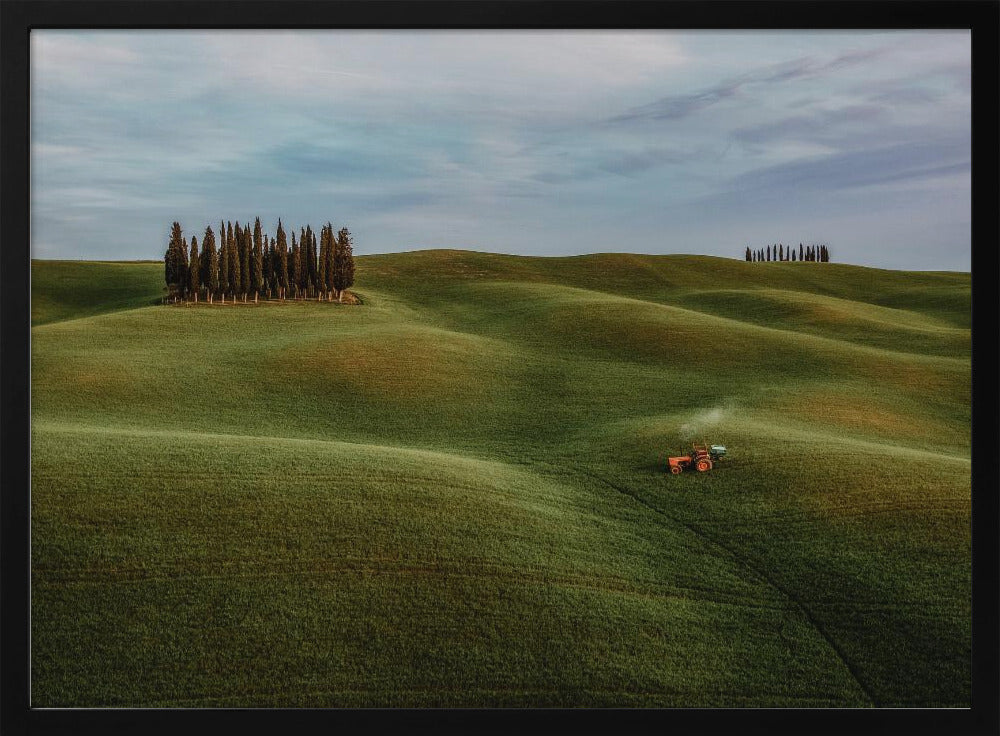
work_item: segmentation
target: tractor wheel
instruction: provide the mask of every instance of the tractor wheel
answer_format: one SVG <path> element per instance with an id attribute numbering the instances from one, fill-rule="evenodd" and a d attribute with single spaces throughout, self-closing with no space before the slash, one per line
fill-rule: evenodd
<path id="1" fill-rule="evenodd" d="M 675 466 L 671 466 L 670 471 L 673 474 L 679 474 L 682 472 L 682 468 L 677 465 L 673 465 Z"/>
<path id="2" fill-rule="evenodd" d="M 710 470 L 712 467 L 712 461 L 706 458 L 703 458 L 697 461 L 696 468 L 699 472 L 704 472 Z"/>

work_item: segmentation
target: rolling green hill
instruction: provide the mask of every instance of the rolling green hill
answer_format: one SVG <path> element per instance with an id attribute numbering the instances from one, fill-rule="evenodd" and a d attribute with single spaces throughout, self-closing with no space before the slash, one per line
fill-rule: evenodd
<path id="1" fill-rule="evenodd" d="M 970 433 L 970 274 L 883 271 L 837 264 L 753 263 L 709 257 L 608 254 L 567 258 L 530 258 L 457 251 L 426 251 L 357 258 L 357 306 L 306 303 L 161 307 L 162 264 L 32 263 L 32 700 L 33 706 L 969 706 L 971 672 Z M 730 456 L 709 473 L 664 474 L 663 459 L 703 439 L 727 445 Z"/>

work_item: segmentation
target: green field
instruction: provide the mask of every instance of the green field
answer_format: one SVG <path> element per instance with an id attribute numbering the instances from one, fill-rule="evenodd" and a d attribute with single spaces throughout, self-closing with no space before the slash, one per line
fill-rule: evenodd
<path id="1" fill-rule="evenodd" d="M 453 250 L 358 257 L 355 306 L 310 303 L 161 307 L 163 264 L 32 263 L 32 706 L 626 706 L 970 706 L 971 275 L 888 271 L 820 263 L 752 263 L 711 257 L 618 255 L 534 259 Z M 698 439 L 727 445 L 730 455 L 710 473 L 664 474 L 661 460 Z"/>

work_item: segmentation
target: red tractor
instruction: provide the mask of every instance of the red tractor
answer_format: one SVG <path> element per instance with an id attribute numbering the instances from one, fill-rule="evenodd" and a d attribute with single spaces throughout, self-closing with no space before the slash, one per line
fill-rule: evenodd
<path id="1" fill-rule="evenodd" d="M 667 458 L 671 474 L 680 474 L 686 468 L 693 467 L 700 472 L 710 471 L 717 460 L 726 454 L 726 448 L 721 445 L 694 444 L 692 451 L 689 455 L 672 457 Z"/>

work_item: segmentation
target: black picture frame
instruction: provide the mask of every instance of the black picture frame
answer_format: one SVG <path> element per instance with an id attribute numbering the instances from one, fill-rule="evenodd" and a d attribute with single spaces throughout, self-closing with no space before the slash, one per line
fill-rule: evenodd
<path id="1" fill-rule="evenodd" d="M 998 201 L 998 37 L 1000 2 L 984 0 L 941 2 L 803 0 L 690 1 L 602 0 L 346 0 L 342 2 L 253 0 L 51 1 L 4 0 L 0 6 L 2 37 L 2 208 L 0 212 L 0 289 L 2 410 L 0 477 L 0 532 L 2 573 L 0 595 L 0 730 L 3 734 L 110 733 L 172 734 L 235 731 L 367 731 L 492 733 L 588 730 L 623 732 L 858 733 L 918 732 L 983 734 L 1000 733 L 998 615 L 998 414 Z M 972 708 L 966 709 L 575 709 L 448 710 L 30 709 L 28 701 L 29 555 L 28 551 L 30 444 L 29 35 L 32 28 L 236 28 L 440 28 L 907 29 L 971 29 L 973 62 L 973 540 L 973 637 Z"/>

